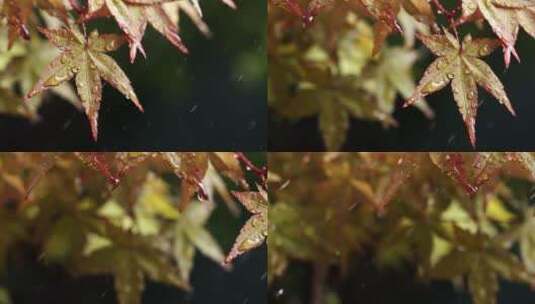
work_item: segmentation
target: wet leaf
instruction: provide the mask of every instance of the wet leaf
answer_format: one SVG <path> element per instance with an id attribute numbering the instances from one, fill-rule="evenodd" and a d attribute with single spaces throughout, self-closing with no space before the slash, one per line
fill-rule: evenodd
<path id="1" fill-rule="evenodd" d="M 100 35 L 97 31 L 93 31 L 89 37 L 85 37 L 75 28 L 63 28 L 58 30 L 41 29 L 42 33 L 58 48 L 63 52 L 53 60 L 42 74 L 40 79 L 26 96 L 30 98 L 48 89 L 59 85 L 74 78 L 77 90 L 90 122 L 93 138 L 97 141 L 98 133 L 98 116 L 102 94 L 102 78 L 109 83 L 124 95 L 141 111 L 144 111 L 127 77 L 111 56 L 104 54 L 119 48 L 123 42 L 123 37 L 112 34 Z"/>
<path id="2" fill-rule="evenodd" d="M 267 193 L 261 189 L 257 192 L 233 192 L 234 195 L 240 202 L 252 215 L 241 229 L 239 234 L 234 243 L 232 248 L 225 259 L 225 263 L 230 263 L 238 256 L 262 245 L 264 242 L 268 234 L 268 200 Z"/>
<path id="3" fill-rule="evenodd" d="M 438 58 L 429 66 L 414 93 L 406 102 L 406 106 L 411 105 L 422 98 L 447 86 L 451 81 L 453 95 L 466 126 L 471 144 L 475 146 L 476 140 L 475 125 L 479 101 L 477 88 L 478 84 L 490 93 L 514 115 L 515 113 L 505 91 L 503 85 L 487 64 L 479 58 L 489 55 L 498 46 L 497 41 L 490 39 L 473 39 L 468 34 L 461 43 L 450 33 L 446 31 L 444 35 L 419 36 L 422 41 Z"/>
<path id="4" fill-rule="evenodd" d="M 461 22 L 468 20 L 474 15 L 479 12 L 484 17 L 500 40 L 503 46 L 506 66 L 509 66 L 512 54 L 519 59 L 515 46 L 520 27 L 524 28 L 528 34 L 535 37 L 535 5 L 532 1 L 524 0 L 495 0 L 491 1 L 475 0 L 462 0 L 462 6 L 463 12 Z"/>

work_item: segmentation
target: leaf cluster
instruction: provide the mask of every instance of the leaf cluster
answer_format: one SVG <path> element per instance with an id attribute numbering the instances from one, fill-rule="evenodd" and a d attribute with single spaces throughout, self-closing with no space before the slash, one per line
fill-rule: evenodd
<path id="1" fill-rule="evenodd" d="M 270 70 L 269 75 L 269 104 L 281 118 L 293 120 L 317 116 L 319 127 L 327 150 L 338 150 L 345 142 L 352 117 L 361 120 L 377 121 L 388 127 L 397 125 L 393 116 L 398 96 L 405 100 L 404 106 L 417 105 L 430 120 L 434 115 L 426 104 L 424 97 L 452 84 L 453 97 L 465 124 L 470 142 L 474 147 L 476 143 L 475 125 L 478 107 L 478 85 L 495 97 L 511 114 L 515 115 L 513 107 L 500 80 L 482 59 L 501 46 L 504 52 L 505 65 L 509 66 L 512 56 L 520 58 L 514 47 L 521 28 L 535 38 L 535 5 L 532 1 L 516 0 L 471 0 L 455 1 L 401 0 L 390 1 L 376 0 L 340 1 L 313 0 L 309 1 L 289 0 L 271 0 L 269 7 L 268 33 Z M 417 39 L 439 58 L 428 67 L 418 85 L 414 85 L 414 65 L 422 54 L 414 50 Z M 484 29 L 480 26 L 473 37 L 465 29 L 471 24 L 488 26 L 494 32 L 495 37 L 479 37 Z"/>
<path id="2" fill-rule="evenodd" d="M 73 0 L 5 0 L 0 2 L 0 110 L 36 118 L 36 111 L 43 99 L 42 93 L 49 90 L 66 99 L 79 108 L 83 108 L 90 122 L 93 139 L 98 140 L 98 116 L 102 95 L 102 79 L 110 84 L 142 111 L 142 107 L 127 76 L 113 58 L 105 53 L 115 51 L 125 43 L 129 46 L 130 59 L 133 64 L 138 52 L 147 55 L 142 43 L 148 24 L 152 27 L 181 52 L 187 55 L 188 49 L 179 34 L 179 22 L 182 16 L 187 16 L 206 37 L 212 34 L 203 19 L 203 14 L 198 0 L 89 0 L 85 1 Z M 95 28 L 101 18 L 114 18 L 118 32 L 101 34 L 96 30 L 89 31 L 88 27 Z M 221 0 L 229 7 L 237 8 L 232 0 Z M 68 83 L 72 78 L 75 83 L 77 95 Z M 50 41 L 48 45 L 39 35 L 39 31 Z"/>
<path id="3" fill-rule="evenodd" d="M 145 153 L 124 152 L 118 153 L 6 153 L 0 155 L 0 272 L 4 276 L 9 254 L 15 254 L 18 244 L 28 244 L 37 249 L 42 263 L 62 266 L 73 275 L 113 275 L 118 303 L 140 303 L 146 280 L 168 284 L 184 290 L 190 290 L 190 274 L 193 268 L 195 255 L 199 252 L 228 270 L 236 257 L 261 245 L 267 236 L 267 200 L 263 186 L 251 187 L 244 167 L 234 153 L 195 153 L 191 152 Z M 234 215 L 241 213 L 240 204 L 253 214 L 240 231 L 232 248 L 227 255 L 206 225 L 215 208 L 220 208 L 218 202 L 224 202 Z"/>
<path id="4" fill-rule="evenodd" d="M 405 268 L 407 264 L 414 270 L 417 281 L 448 280 L 469 291 L 475 304 L 496 304 L 500 279 L 532 285 L 535 281 L 534 254 L 534 209 L 531 194 L 525 195 L 535 179 L 535 156 L 528 153 L 270 153 L 269 157 L 270 169 L 271 197 L 268 247 L 269 251 L 269 279 L 271 283 L 284 275 L 291 264 L 299 261 L 336 269 L 341 281 L 347 276 L 350 268 L 358 272 L 358 261 L 371 256 L 379 271 Z"/>

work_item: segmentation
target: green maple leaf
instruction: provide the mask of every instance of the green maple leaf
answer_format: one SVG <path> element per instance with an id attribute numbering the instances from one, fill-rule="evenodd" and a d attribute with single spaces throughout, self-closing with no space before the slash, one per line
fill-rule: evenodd
<path id="1" fill-rule="evenodd" d="M 213 206 L 208 203 L 202 203 L 195 200 L 185 209 L 176 222 L 173 229 L 171 231 L 172 235 L 173 249 L 174 256 L 178 264 L 182 277 L 184 281 L 189 281 L 190 274 L 192 269 L 195 255 L 195 249 L 199 250 L 203 254 L 219 264 L 223 264 L 225 257 L 217 242 L 210 233 L 204 226 L 213 210 Z"/>
<path id="2" fill-rule="evenodd" d="M 474 304 L 495 304 L 499 287 L 499 277 L 518 282 L 525 282 L 529 283 L 533 282 L 533 277 L 525 268 L 515 255 L 495 244 L 485 236 L 480 234 L 474 235 L 460 229 L 456 229 L 455 232 L 454 242 L 456 246 L 452 251 L 441 259 L 431 270 L 431 275 L 433 278 L 450 280 L 460 276 L 466 276 L 468 288 L 473 298 Z"/>
<path id="3" fill-rule="evenodd" d="M 229 253 L 225 259 L 225 263 L 229 263 L 237 257 L 242 254 L 262 245 L 264 242 L 268 234 L 268 200 L 267 193 L 261 189 L 257 192 L 233 192 L 234 195 L 249 212 L 253 214 L 244 225 L 241 229 L 239 234 L 235 241 L 233 246 Z"/>
<path id="4" fill-rule="evenodd" d="M 164 232 L 166 236 L 172 242 L 172 252 L 177 263 L 183 280 L 188 283 L 193 264 L 196 248 L 202 253 L 221 265 L 224 260 L 224 254 L 215 240 L 204 226 L 212 212 L 214 207 L 213 203 L 209 202 L 203 202 L 193 201 L 181 214 L 177 211 L 168 187 L 164 181 L 153 174 L 149 173 L 142 187 L 135 209 L 136 220 L 137 226 L 143 235 L 156 235 L 160 231 L 162 226 L 155 216 L 158 216 L 174 222 L 172 226 Z"/>
<path id="5" fill-rule="evenodd" d="M 190 290 L 189 284 L 183 280 L 181 275 L 177 268 L 173 265 L 164 253 L 156 248 L 149 240 L 122 230 L 114 226 L 108 225 L 105 230 L 105 235 L 112 241 L 111 245 L 100 248 L 91 253 L 77 262 L 76 267 L 76 272 L 82 274 L 112 274 L 114 277 L 115 288 L 117 293 L 118 300 L 120 304 L 141 304 L 141 296 L 145 286 L 145 277 L 155 281 L 172 285 L 182 289 Z"/>
<path id="6" fill-rule="evenodd" d="M 100 35 L 96 30 L 86 37 L 76 29 L 70 28 L 60 29 L 41 29 L 42 33 L 58 48 L 63 52 L 53 60 L 43 72 L 40 79 L 26 97 L 30 98 L 50 88 L 55 87 L 75 77 L 77 90 L 90 122 L 93 138 L 97 141 L 98 133 L 98 115 L 102 94 L 102 84 L 101 79 L 105 80 L 127 97 L 141 112 L 143 109 L 132 87 L 128 78 L 112 57 L 104 54 L 119 48 L 123 42 L 122 36 L 107 34 Z"/>
<path id="7" fill-rule="evenodd" d="M 294 94 L 283 95 L 279 110 L 282 115 L 292 119 L 318 115 L 319 128 L 328 151 L 336 151 L 345 143 L 351 117 L 368 120 L 379 121 L 386 127 L 392 126 L 397 124 L 390 114 L 394 111 L 397 95 L 407 98 L 413 93 L 415 86 L 412 76 L 412 67 L 417 58 L 417 53 L 403 48 L 385 48 L 377 64 L 371 64 L 371 31 L 365 23 L 359 23 L 357 31 L 349 33 L 339 41 L 337 73 L 330 72 L 333 68 L 324 50 L 316 46 L 308 51 L 306 57 L 316 64 L 324 64 L 330 68 L 310 68 L 306 70 L 307 81 L 301 80 L 302 87 Z M 289 90 L 279 83 L 284 80 L 284 76 L 278 74 L 283 68 L 276 64 L 269 72 L 273 74 L 271 86 L 281 86 L 273 89 L 284 92 Z M 428 117 L 432 117 L 433 113 L 423 99 L 415 104 Z"/>
<path id="8" fill-rule="evenodd" d="M 407 107 L 426 96 L 443 88 L 451 82 L 454 98 L 465 123 L 471 144 L 475 146 L 476 138 L 475 127 L 478 105 L 478 98 L 477 83 L 491 94 L 515 116 L 515 113 L 502 84 L 489 66 L 478 57 L 486 57 L 493 52 L 498 45 L 497 40 L 487 39 L 472 39 L 470 35 L 466 35 L 462 44 L 450 33 L 446 31 L 444 35 L 421 35 L 420 39 L 435 55 L 439 56 L 427 69 L 413 95 L 406 102 Z"/>
<path id="9" fill-rule="evenodd" d="M 395 109 L 395 102 L 398 94 L 405 98 L 409 98 L 414 91 L 416 86 L 413 79 L 412 68 L 419 56 L 416 52 L 402 48 L 384 48 L 383 60 L 380 63 L 372 72 L 372 76 L 363 83 L 365 89 L 376 97 L 380 111 L 383 113 L 393 113 Z M 420 100 L 415 104 L 427 118 L 433 118 L 434 114 L 427 104 L 424 100 Z M 394 120 L 391 122 L 387 121 L 386 124 L 395 124 Z"/>
<path id="10" fill-rule="evenodd" d="M 28 92 L 39 78 L 42 71 L 45 70 L 46 66 L 57 54 L 57 50 L 48 43 L 34 35 L 31 38 L 27 43 L 15 42 L 12 48 L 4 52 L 0 53 L 0 84 L 3 102 L 3 111 L 14 113 L 28 117 L 32 119 L 36 119 L 38 115 L 37 111 L 44 99 L 45 95 L 36 96 L 29 101 L 25 103 L 23 98 L 12 89 L 19 85 L 22 92 Z M 56 95 L 70 102 L 78 109 L 82 108 L 81 104 L 79 100 L 71 86 L 67 84 L 52 88 L 52 92 Z M 2 45 L 8 41 L 2 36 L 0 39 Z"/>

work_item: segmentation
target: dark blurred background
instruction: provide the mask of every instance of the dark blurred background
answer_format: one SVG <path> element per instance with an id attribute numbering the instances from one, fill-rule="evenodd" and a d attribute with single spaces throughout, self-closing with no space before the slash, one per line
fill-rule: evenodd
<path id="1" fill-rule="evenodd" d="M 206 21 L 213 33 L 212 39 L 204 38 L 185 15 L 181 19 L 181 35 L 190 51 L 190 55 L 183 56 L 162 36 L 149 26 L 143 42 L 148 56 L 146 60 L 139 56 L 133 66 L 128 63 L 128 49 L 124 47 L 113 55 L 129 77 L 139 98 L 145 109 L 145 114 L 141 113 L 119 93 L 108 85 L 104 87 L 99 123 L 99 143 L 92 142 L 87 118 L 67 102 L 60 99 L 49 100 L 41 109 L 42 121 L 33 124 L 26 120 L 12 116 L 0 115 L 0 147 L 4 150 L 117 150 L 194 150 L 198 151 L 217 150 L 260 151 L 265 149 L 267 131 L 266 110 L 266 4 L 262 1 L 237 0 L 238 10 L 234 11 L 219 1 L 205 1 L 201 3 Z M 116 32 L 118 27 L 110 20 L 99 22 Z"/>
<path id="2" fill-rule="evenodd" d="M 469 292 L 457 289 L 448 281 L 437 281 L 429 282 L 417 281 L 415 270 L 408 266 L 390 270 L 378 269 L 371 257 L 362 257 L 357 265 L 350 265 L 346 275 L 342 276 L 337 269 L 331 269 L 326 279 L 326 285 L 323 290 L 323 294 L 327 299 L 324 304 L 387 304 L 400 303 L 423 304 L 473 304 Z M 307 304 L 312 303 L 310 298 L 313 273 L 312 266 L 304 263 L 292 263 L 285 276 L 270 286 L 269 295 L 269 303 L 278 304 Z M 501 304 L 535 304 L 535 294 L 529 286 L 502 281 L 500 285 L 497 302 Z M 332 295 L 337 294 L 337 299 Z"/>
<path id="3" fill-rule="evenodd" d="M 503 83 L 517 114 L 515 118 L 492 97 L 480 88 L 480 105 L 476 125 L 477 144 L 475 149 L 483 151 L 530 151 L 535 149 L 535 138 L 532 133 L 535 126 L 535 102 L 533 93 L 535 88 L 535 40 L 522 31 L 517 44 L 517 50 L 521 57 L 522 63 L 513 62 L 508 70 L 505 69 L 502 51 L 498 50 L 485 59 Z M 363 151 L 453 151 L 472 150 L 461 116 L 453 99 L 450 86 L 426 98 L 436 114 L 435 120 L 428 120 L 415 108 L 401 109 L 402 99 L 398 100 L 397 109 L 394 115 L 400 126 L 396 128 L 384 129 L 379 123 L 353 120 L 344 149 L 350 151 L 358 150 Z M 293 123 L 279 118 L 270 111 L 269 120 L 269 151 L 320 151 L 325 149 L 317 125 L 317 118 L 308 119 Z M 419 80 L 423 73 L 423 69 L 434 59 L 426 49 L 415 71 L 415 79 Z M 491 32 L 478 30 L 476 36 L 491 36 Z"/>
<path id="4" fill-rule="evenodd" d="M 207 303 L 230 304 L 267 304 L 267 245 L 263 246 L 240 256 L 234 260 L 230 271 L 226 271 L 220 266 L 197 251 L 190 283 L 193 287 L 193 291 L 189 293 L 168 285 L 146 281 L 142 304 L 203 304 Z M 61 266 L 52 264 L 45 265 L 39 262 L 41 260 L 38 248 L 23 244 L 13 251 L 9 252 L 7 277 L 0 276 L 0 286 L 8 288 L 13 304 L 61 304 L 65 303 L 88 304 L 117 304 L 113 276 L 90 276 L 74 277 Z M 228 252 L 240 230 L 250 216 L 244 208 L 239 217 L 232 215 L 224 203 L 220 201 L 207 223 L 207 228 L 225 252 Z M 266 163 L 265 153 L 250 153 L 246 155 L 255 164 L 263 167 Z M 248 172 L 248 180 L 253 181 L 254 177 Z"/>

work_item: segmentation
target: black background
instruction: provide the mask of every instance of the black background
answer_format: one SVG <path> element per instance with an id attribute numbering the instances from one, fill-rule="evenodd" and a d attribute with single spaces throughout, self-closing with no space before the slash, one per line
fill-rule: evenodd
<path id="1" fill-rule="evenodd" d="M 188 56 L 182 55 L 162 36 L 149 26 L 143 42 L 147 55 L 147 60 L 139 55 L 134 64 L 129 65 L 127 46 L 113 54 L 130 79 L 146 113 L 141 113 L 119 93 L 108 85 L 104 87 L 99 123 L 99 143 L 93 143 L 86 117 L 67 102 L 57 98 L 51 98 L 41 109 L 41 120 L 34 124 L 23 118 L 0 114 L 0 149 L 5 150 L 71 151 L 76 150 L 194 150 L 198 151 L 215 150 L 261 151 L 265 149 L 267 132 L 265 27 L 266 21 L 266 7 L 263 1 L 236 1 L 239 8 L 235 11 L 227 7 L 220 1 L 206 1 L 202 3 L 205 19 L 214 34 L 210 40 L 202 36 L 186 17 L 181 18 L 181 36 L 191 52 Z M 103 27 L 117 32 L 117 27 L 112 20 L 100 21 Z"/>

